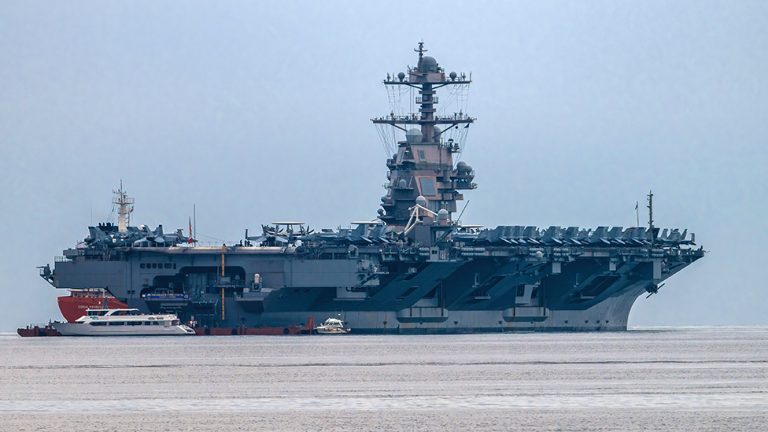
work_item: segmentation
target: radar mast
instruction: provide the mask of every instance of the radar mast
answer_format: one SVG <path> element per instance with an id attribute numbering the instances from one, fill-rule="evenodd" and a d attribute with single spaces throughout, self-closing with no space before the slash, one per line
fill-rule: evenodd
<path id="1" fill-rule="evenodd" d="M 118 218 L 118 232 L 123 233 L 127 232 L 127 228 L 130 222 L 130 215 L 133 211 L 134 198 L 128 197 L 126 193 L 123 189 L 122 181 L 121 179 L 119 190 L 113 190 L 114 197 L 113 200 L 113 204 L 117 206 Z"/>

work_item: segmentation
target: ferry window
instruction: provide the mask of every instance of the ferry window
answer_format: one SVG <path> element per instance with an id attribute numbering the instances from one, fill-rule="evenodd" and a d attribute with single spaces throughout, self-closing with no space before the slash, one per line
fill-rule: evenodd
<path id="1" fill-rule="evenodd" d="M 125 322 L 116 321 L 108 323 L 111 326 L 120 326 L 125 325 Z"/>
<path id="2" fill-rule="evenodd" d="M 172 266 L 173 269 L 176 269 L 176 263 L 173 263 Z"/>
<path id="3" fill-rule="evenodd" d="M 108 324 L 105 322 L 91 322 L 90 325 L 95 326 L 104 326 Z"/>
<path id="4" fill-rule="evenodd" d="M 140 268 L 143 269 L 145 268 L 145 263 L 140 263 Z"/>
<path id="5" fill-rule="evenodd" d="M 165 263 L 164 266 L 164 268 L 169 269 L 172 267 L 171 263 Z"/>
<path id="6" fill-rule="evenodd" d="M 425 154 L 424 150 L 420 150 L 418 151 L 419 157 L 422 160 L 426 159 L 425 158 Z"/>
<path id="7" fill-rule="evenodd" d="M 155 269 L 158 267 L 157 263 L 152 263 L 152 268 Z"/>
<path id="8" fill-rule="evenodd" d="M 517 289 L 517 291 L 516 295 L 519 297 L 524 296 L 525 288 L 525 286 L 523 285 L 519 285 Z"/>
<path id="9" fill-rule="evenodd" d="M 422 196 L 432 196 L 436 195 L 435 179 L 429 178 L 420 178 L 419 180 L 421 192 Z"/>
<path id="10" fill-rule="evenodd" d="M 152 325 L 152 322 L 148 321 L 146 321 L 142 323 L 144 324 L 142 325 Z"/>
<path id="11" fill-rule="evenodd" d="M 156 325 L 155 326 L 159 325 L 159 322 L 158 321 L 154 321 L 153 323 L 152 321 L 152 325 Z"/>
<path id="12" fill-rule="evenodd" d="M 142 322 L 138 321 L 131 321 L 133 322 L 128 322 L 128 325 L 133 326 L 142 325 Z"/>
<path id="13" fill-rule="evenodd" d="M 531 294 L 531 298 L 538 298 L 539 290 L 538 288 L 534 288 Z"/>

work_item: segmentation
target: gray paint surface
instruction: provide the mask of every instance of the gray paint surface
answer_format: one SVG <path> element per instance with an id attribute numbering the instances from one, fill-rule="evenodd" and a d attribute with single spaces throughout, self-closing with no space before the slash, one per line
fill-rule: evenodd
<path id="1" fill-rule="evenodd" d="M 241 238 L 242 229 L 281 218 L 301 218 L 320 228 L 374 216 L 386 167 L 369 117 L 386 109 L 385 94 L 376 92 L 383 68 L 413 61 L 402 49 L 423 38 L 442 64 L 471 67 L 474 80 L 469 108 L 481 120 L 473 127 L 465 154 L 477 171 L 480 189 L 465 194 L 472 201 L 462 220 L 489 225 L 632 225 L 635 205 L 650 188 L 655 192 L 655 219 L 660 226 L 689 227 L 713 253 L 670 280 L 660 294 L 635 305 L 630 324 L 761 324 L 768 312 L 763 271 L 765 234 L 768 93 L 767 7 L 763 2 L 690 2 L 620 5 L 608 2 L 464 6 L 461 13 L 438 2 L 413 7 L 411 14 L 394 13 L 390 4 L 278 5 L 107 4 L 87 2 L 58 5 L 4 1 L 0 6 L 0 186 L 0 234 L 6 245 L 0 252 L 0 290 L 7 312 L 0 316 L 0 330 L 58 317 L 54 291 L 36 276 L 35 267 L 87 235 L 84 227 L 109 217 L 111 189 L 121 177 L 137 200 L 134 222 L 184 228 L 196 202 L 199 231 L 213 243 Z"/>

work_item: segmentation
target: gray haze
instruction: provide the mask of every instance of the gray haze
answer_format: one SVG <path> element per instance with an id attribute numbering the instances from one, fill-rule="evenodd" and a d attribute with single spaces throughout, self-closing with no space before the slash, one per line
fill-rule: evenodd
<path id="1" fill-rule="evenodd" d="M 665 2 L 401 2 L 55 2 L 3 1 L 0 6 L 0 236 L 4 244 L 0 252 L 0 330 L 60 317 L 54 300 L 58 293 L 37 276 L 36 268 L 87 236 L 87 226 L 111 217 L 111 191 L 121 179 L 137 203 L 132 223 L 184 229 L 196 202 L 198 230 L 204 240 L 233 242 L 242 238 L 243 229 L 278 219 L 301 219 L 316 227 L 332 227 L 375 216 L 386 173 L 384 153 L 369 119 L 390 110 L 381 79 L 416 62 L 412 49 L 420 39 L 445 69 L 474 73 L 469 111 L 480 120 L 471 129 L 463 159 L 475 167 L 479 189 L 465 194 L 471 201 L 463 218 L 465 223 L 539 225 L 634 225 L 634 204 L 653 188 L 656 225 L 691 229 L 710 254 L 668 281 L 660 295 L 638 301 L 630 317 L 632 325 L 768 324 L 765 266 L 768 140 L 768 2 L 698 1 Z"/>

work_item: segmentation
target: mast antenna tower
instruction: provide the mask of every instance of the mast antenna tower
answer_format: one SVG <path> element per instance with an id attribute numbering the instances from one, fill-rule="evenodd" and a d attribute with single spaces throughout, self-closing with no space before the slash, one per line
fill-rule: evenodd
<path id="1" fill-rule="evenodd" d="M 127 228 L 130 222 L 130 214 L 133 212 L 134 198 L 128 197 L 126 193 L 123 189 L 122 180 L 120 180 L 120 186 L 118 190 L 113 190 L 114 197 L 112 203 L 118 207 L 118 232 L 123 233 L 127 232 Z"/>
<path id="2" fill-rule="evenodd" d="M 651 246 L 653 248 L 656 235 L 654 230 L 653 209 L 653 194 L 651 189 L 647 197 L 648 203 L 647 207 L 649 211 L 649 222 L 648 220 L 649 228 L 649 233 L 651 242 Z"/>
<path id="3" fill-rule="evenodd" d="M 475 189 L 474 172 L 470 166 L 464 162 L 454 163 L 454 155 L 461 152 L 467 128 L 476 120 L 460 109 L 452 113 L 439 113 L 437 108 L 439 101 L 437 90 L 443 88 L 450 89 L 467 88 L 471 82 L 471 77 L 464 73 L 446 72 L 433 57 L 425 55 L 424 42 L 420 42 L 414 50 L 418 55 L 417 65 L 397 74 L 387 74 L 383 83 L 386 88 L 408 89 L 419 94 L 411 99 L 418 110 L 407 114 L 395 113 L 394 109 L 387 115 L 371 119 L 374 124 L 405 135 L 405 140 L 395 140 L 394 154 L 388 154 L 387 166 L 389 170 L 386 195 L 382 199 L 379 219 L 390 225 L 405 227 L 410 219 L 412 207 L 416 203 L 436 214 L 441 210 L 447 211 L 449 215 L 457 210 L 456 202 L 463 199 L 460 190 Z M 389 135 L 380 129 L 380 137 L 386 139 Z M 450 138 L 455 133 L 459 141 Z"/>

